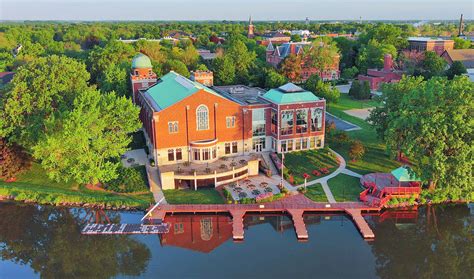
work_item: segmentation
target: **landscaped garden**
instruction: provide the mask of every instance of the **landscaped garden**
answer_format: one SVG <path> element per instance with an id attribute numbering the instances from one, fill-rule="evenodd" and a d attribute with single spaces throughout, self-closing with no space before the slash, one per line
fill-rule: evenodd
<path id="1" fill-rule="evenodd" d="M 329 180 L 328 181 L 328 185 L 334 197 L 337 202 L 350 201 L 358 201 L 360 192 L 364 191 L 363 190 L 360 185 L 360 181 L 359 178 L 343 174 L 340 174 L 335 177 Z"/>
<path id="2" fill-rule="evenodd" d="M 307 182 L 322 177 L 331 173 L 337 169 L 339 165 L 336 155 L 327 148 L 322 149 L 299 151 L 297 152 L 285 153 L 284 168 L 285 179 L 293 185 L 299 185 L 304 183 L 304 176 L 307 175 Z M 280 158 L 281 160 L 281 156 L 279 153 Z"/>
<path id="3" fill-rule="evenodd" d="M 15 182 L 5 182 L 0 179 L 0 196 L 14 196 L 17 201 L 33 201 L 42 204 L 69 204 L 73 205 L 86 204 L 90 204 L 114 207 L 129 207 L 145 209 L 154 203 L 152 194 L 148 192 L 135 194 L 133 193 L 121 194 L 102 191 L 90 190 L 85 187 L 73 182 L 61 183 L 56 182 L 48 178 L 45 172 L 39 164 L 33 163 L 30 169 L 20 174 Z"/>
<path id="4" fill-rule="evenodd" d="M 308 186 L 306 189 L 305 196 L 312 200 L 316 202 L 326 202 L 328 201 L 325 193 L 323 189 L 322 190 L 322 185 L 318 183 L 319 184 Z"/>
<path id="5" fill-rule="evenodd" d="M 224 200 L 218 191 L 214 189 L 200 189 L 196 191 L 189 189 L 181 189 L 177 190 L 163 190 L 163 192 L 167 202 L 170 204 L 223 204 Z"/>
<path id="6" fill-rule="evenodd" d="M 375 106 L 377 102 L 373 100 L 355 100 L 345 94 L 341 94 L 339 102 L 335 104 L 333 103 L 328 104 L 327 110 L 332 114 L 342 119 L 359 126 L 362 130 L 357 130 L 346 132 L 350 139 L 357 140 L 363 143 L 366 151 L 364 155 L 360 160 L 354 161 L 350 160 L 349 154 L 350 146 L 350 142 L 339 144 L 335 144 L 330 135 L 326 135 L 326 143 L 334 150 L 344 157 L 347 164 L 347 168 L 361 174 L 365 174 L 373 172 L 388 172 L 393 169 L 398 168 L 401 164 L 387 155 L 384 142 L 378 138 L 375 131 L 371 125 L 364 120 L 347 114 L 343 111 L 345 110 Z"/>

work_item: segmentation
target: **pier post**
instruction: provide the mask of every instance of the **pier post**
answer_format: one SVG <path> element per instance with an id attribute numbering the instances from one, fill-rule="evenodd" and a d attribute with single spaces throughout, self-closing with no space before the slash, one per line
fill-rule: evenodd
<path id="1" fill-rule="evenodd" d="M 245 211 L 239 210 L 231 210 L 229 211 L 232 216 L 232 223 L 233 221 L 232 227 L 233 239 L 235 240 L 239 240 L 239 241 L 244 239 L 244 231 L 243 218 L 245 214 Z"/>
<path id="2" fill-rule="evenodd" d="M 304 221 L 303 216 L 304 210 L 298 209 L 287 209 L 288 212 L 291 216 L 293 220 L 294 225 L 296 234 L 298 239 L 308 239 L 308 234 Z"/>

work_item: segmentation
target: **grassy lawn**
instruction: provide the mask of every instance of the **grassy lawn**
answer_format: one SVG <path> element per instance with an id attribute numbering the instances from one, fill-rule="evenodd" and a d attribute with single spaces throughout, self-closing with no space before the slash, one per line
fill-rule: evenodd
<path id="1" fill-rule="evenodd" d="M 47 176 L 45 171 L 41 168 L 39 164 L 33 163 L 31 169 L 18 176 L 17 182 L 7 183 L 0 179 L 0 195 L 14 195 L 18 201 L 30 200 L 35 201 L 40 204 L 80 203 L 98 204 L 115 207 L 124 206 L 146 209 L 149 205 L 154 203 L 153 196 L 151 193 L 141 194 L 117 194 L 90 190 L 73 182 L 60 183 L 50 180 Z"/>
<path id="2" fill-rule="evenodd" d="M 361 108 L 374 106 L 378 103 L 372 100 L 362 101 L 352 99 L 346 94 L 342 94 L 339 103 L 335 104 L 329 104 L 327 108 L 328 112 L 342 119 L 355 124 L 362 128 L 361 130 L 347 132 L 350 138 L 360 140 L 366 148 L 366 152 L 364 156 L 361 160 L 354 162 L 350 161 L 348 154 L 350 146 L 349 145 L 341 146 L 331 146 L 331 141 L 326 141 L 334 150 L 343 156 L 346 160 L 348 168 L 361 174 L 364 174 L 374 172 L 387 172 L 400 166 L 401 164 L 387 155 L 386 151 L 386 147 L 383 141 L 378 138 L 375 131 L 370 124 L 363 120 L 345 113 L 344 110 L 356 108 Z"/>
<path id="3" fill-rule="evenodd" d="M 171 204 L 224 204 L 224 199 L 219 193 L 219 192 L 213 189 L 200 189 L 196 191 L 189 189 L 184 190 L 163 190 L 165 197 L 167 202 Z"/>
<path id="4" fill-rule="evenodd" d="M 307 187 L 307 191 L 305 194 L 305 196 L 312 200 L 316 202 L 326 202 L 328 201 L 323 189 L 322 188 L 321 184 L 318 183 L 318 184 L 310 186 Z"/>
<path id="5" fill-rule="evenodd" d="M 303 173 L 306 173 L 310 175 L 309 181 L 325 176 L 325 173 L 319 176 L 315 176 L 311 173 L 315 170 L 318 170 L 325 167 L 328 167 L 329 171 L 332 172 L 336 170 L 338 166 L 335 155 L 327 148 L 324 149 L 300 151 L 296 152 L 286 153 L 284 163 L 285 167 L 284 171 L 287 173 L 292 174 L 294 178 L 295 185 L 299 185 L 304 183 Z"/>
<path id="6" fill-rule="evenodd" d="M 328 181 L 328 185 L 333 195 L 337 202 L 350 201 L 358 201 L 359 195 L 363 190 L 360 185 L 359 178 L 354 177 L 343 174 L 340 174 L 335 177 L 329 180 Z"/>

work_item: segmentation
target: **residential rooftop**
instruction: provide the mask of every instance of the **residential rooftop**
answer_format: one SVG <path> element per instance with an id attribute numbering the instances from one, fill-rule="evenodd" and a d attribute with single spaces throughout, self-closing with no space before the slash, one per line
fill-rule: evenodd
<path id="1" fill-rule="evenodd" d="M 408 41 L 418 41 L 422 42 L 437 41 L 453 41 L 450 39 L 445 39 L 437 37 L 408 37 Z"/>
<path id="2" fill-rule="evenodd" d="M 300 87 L 292 83 L 288 83 L 283 85 L 278 88 L 269 90 L 268 92 L 263 95 L 263 98 L 271 102 L 278 104 L 285 104 L 305 102 L 313 102 L 321 100 L 321 99 L 309 91 L 307 91 Z"/>

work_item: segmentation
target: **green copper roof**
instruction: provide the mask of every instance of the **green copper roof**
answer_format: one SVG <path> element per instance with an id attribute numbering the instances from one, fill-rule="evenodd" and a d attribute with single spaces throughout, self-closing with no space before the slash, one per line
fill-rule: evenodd
<path id="1" fill-rule="evenodd" d="M 405 166 L 402 166 L 392 171 L 391 173 L 397 180 L 401 182 L 420 181 L 420 179 L 411 171 L 409 167 Z"/>
<path id="2" fill-rule="evenodd" d="M 215 95 L 221 97 L 220 95 L 211 89 L 197 82 L 192 81 L 180 75 L 173 71 L 172 71 L 160 78 L 156 84 L 146 90 L 145 97 L 150 100 L 152 100 L 155 110 L 162 110 L 190 96 L 200 90 L 204 90 L 207 92 Z"/>
<path id="3" fill-rule="evenodd" d="M 150 58 L 142 53 L 138 53 L 140 54 L 135 55 L 132 61 L 132 68 L 152 68 L 152 64 Z"/>
<path id="4" fill-rule="evenodd" d="M 276 89 L 272 89 L 265 93 L 262 97 L 274 103 L 279 104 L 285 104 L 305 102 L 309 102 L 321 100 L 311 92 L 303 89 L 291 83 L 288 83 Z"/>

